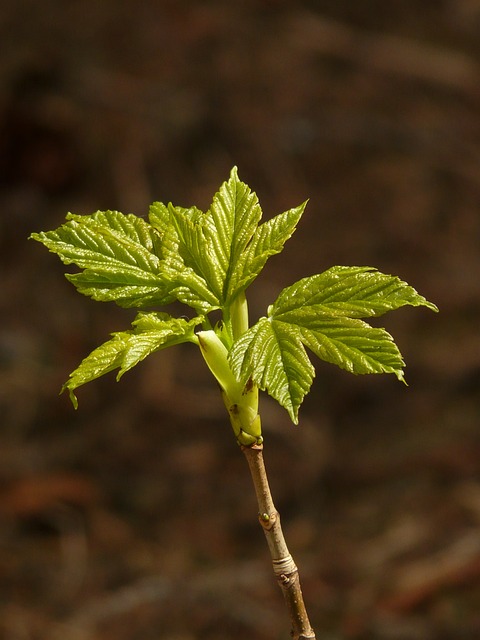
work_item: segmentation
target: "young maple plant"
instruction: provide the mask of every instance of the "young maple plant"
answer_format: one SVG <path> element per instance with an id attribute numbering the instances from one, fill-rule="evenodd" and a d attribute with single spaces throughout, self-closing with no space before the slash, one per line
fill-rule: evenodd
<path id="1" fill-rule="evenodd" d="M 261 223 L 262 211 L 255 193 L 238 178 L 237 168 L 233 168 L 229 178 L 220 188 L 207 212 L 156 202 L 151 205 L 148 220 L 116 211 L 99 211 L 90 215 L 67 214 L 66 223 L 52 231 L 31 234 L 66 264 L 75 264 L 81 271 L 66 276 L 83 295 L 139 310 L 130 330 L 116 332 L 82 361 L 63 386 L 77 408 L 76 388 L 118 368 L 117 380 L 150 354 L 185 341 L 196 345 L 218 383 L 236 440 L 247 457 L 259 506 L 259 519 L 268 541 L 274 571 L 286 601 L 294 640 L 315 638 L 304 604 L 297 569 L 286 544 L 268 484 L 263 458 L 263 442 L 257 392 L 265 391 L 287 410 L 292 422 L 297 425 L 299 409 L 316 375 L 307 351 L 354 374 L 392 373 L 403 382 L 405 361 L 388 331 L 370 326 L 363 318 L 376 317 L 405 305 L 424 306 L 437 312 L 437 307 L 402 280 L 369 267 L 335 266 L 320 274 L 306 277 L 285 288 L 256 323 L 249 325 L 246 290 L 262 270 L 270 256 L 280 253 L 298 224 L 307 203 L 302 204 Z M 178 318 L 161 309 L 176 300 L 194 311 Z M 212 324 L 211 314 L 222 318 Z"/>

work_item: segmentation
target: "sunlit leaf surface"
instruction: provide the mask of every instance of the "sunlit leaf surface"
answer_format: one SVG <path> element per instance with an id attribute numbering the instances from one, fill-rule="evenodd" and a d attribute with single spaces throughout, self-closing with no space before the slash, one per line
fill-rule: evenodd
<path id="1" fill-rule="evenodd" d="M 152 353 L 173 345 L 188 341 L 194 341 L 194 328 L 202 322 L 203 318 L 197 317 L 191 320 L 180 318 L 174 318 L 165 313 L 158 313 L 153 312 L 139 314 L 132 324 L 132 330 L 112 334 L 112 338 L 91 352 L 70 375 L 62 390 L 68 390 L 74 406 L 78 406 L 74 392 L 77 388 L 111 371 L 118 369 L 117 380 L 126 372 Z"/>
<path id="2" fill-rule="evenodd" d="M 161 273 L 161 245 L 159 233 L 142 219 L 132 215 L 125 215 L 116 211 L 105 211 L 86 216 L 69 214 L 65 224 L 53 231 L 32 234 L 32 238 L 41 242 L 51 251 L 57 254 L 64 264 L 74 264 L 84 271 L 73 274 L 66 274 L 67 279 L 75 285 L 79 292 L 99 301 L 113 301 L 124 307 L 144 307 L 169 303 L 173 300 L 169 292 L 169 284 Z"/>
<path id="3" fill-rule="evenodd" d="M 245 291 L 260 273 L 271 255 L 279 254 L 295 230 L 305 208 L 306 202 L 262 222 L 262 212 L 256 194 L 240 180 L 235 166 L 205 213 L 196 207 L 187 208 L 155 202 L 151 205 L 148 220 L 114 211 L 97 212 L 86 216 L 68 214 L 66 223 L 56 230 L 31 235 L 60 257 L 64 264 L 75 264 L 81 272 L 65 274 L 80 292 L 100 301 L 113 301 L 121 306 L 142 309 L 178 301 L 195 310 L 194 319 L 176 318 L 164 313 L 139 313 L 130 331 L 114 333 L 110 340 L 93 351 L 71 375 L 65 386 L 75 403 L 74 389 L 114 369 L 118 369 L 118 378 L 154 351 L 185 341 L 199 342 L 193 330 L 201 323 L 202 329 L 213 330 L 208 314 L 218 310 L 222 319 L 214 328 L 229 353 L 229 362 L 234 375 L 245 385 L 250 379 L 285 407 L 294 423 L 298 422 L 298 410 L 312 383 L 315 373 L 307 351 L 354 374 L 392 373 L 403 381 L 404 361 L 393 339 L 385 329 L 370 326 L 363 318 L 375 317 L 406 305 L 426 307 L 436 311 L 436 307 L 399 278 L 381 273 L 370 267 L 333 267 L 320 274 L 304 278 L 283 290 L 262 319 L 249 328 Z"/>
<path id="4" fill-rule="evenodd" d="M 320 358 L 354 374 L 381 373 L 394 373 L 399 380 L 404 380 L 403 370 L 405 363 L 392 337 L 385 329 L 372 327 L 360 318 L 379 316 L 388 311 L 407 305 L 416 306 L 422 305 L 436 311 L 435 306 L 398 278 L 381 273 L 369 267 L 334 267 L 323 273 L 305 278 L 284 289 L 269 309 L 267 318 L 263 318 L 234 344 L 231 354 L 231 364 L 235 373 L 243 379 L 252 376 L 253 380 L 286 408 L 294 422 L 298 422 L 298 409 L 313 380 L 313 369 L 304 348 L 305 346 Z"/>

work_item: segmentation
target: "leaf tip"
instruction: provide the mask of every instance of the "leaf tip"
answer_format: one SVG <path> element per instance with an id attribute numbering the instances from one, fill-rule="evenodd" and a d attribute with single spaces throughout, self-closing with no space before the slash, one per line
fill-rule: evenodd
<path id="1" fill-rule="evenodd" d="M 79 405 L 78 404 L 78 400 L 72 388 L 70 387 L 68 382 L 62 386 L 62 387 L 59 394 L 60 395 L 66 391 L 68 391 L 70 400 L 75 410 L 77 410 Z"/>
<path id="2" fill-rule="evenodd" d="M 299 412 L 300 404 L 294 404 L 290 402 L 286 403 L 282 403 L 278 403 L 285 408 L 289 416 L 291 421 L 294 426 L 298 426 L 299 422 Z"/>

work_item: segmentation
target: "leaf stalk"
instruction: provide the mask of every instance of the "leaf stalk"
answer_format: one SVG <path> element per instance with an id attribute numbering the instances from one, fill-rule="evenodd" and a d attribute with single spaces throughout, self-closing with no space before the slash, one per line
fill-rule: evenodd
<path id="1" fill-rule="evenodd" d="M 230 307 L 230 315 L 233 340 L 235 340 L 245 333 L 249 329 L 248 306 L 245 291 L 243 291 L 235 298 Z"/>

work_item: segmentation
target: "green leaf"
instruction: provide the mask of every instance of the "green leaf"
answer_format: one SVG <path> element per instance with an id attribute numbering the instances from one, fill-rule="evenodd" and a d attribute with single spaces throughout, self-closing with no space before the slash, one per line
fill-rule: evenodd
<path id="1" fill-rule="evenodd" d="M 206 248 L 202 249 L 201 221 L 204 214 L 194 207 L 186 209 L 156 202 L 150 208 L 149 219 L 154 228 L 160 232 L 162 237 L 162 257 L 161 269 L 164 277 L 170 284 L 170 292 L 173 297 L 183 303 L 195 309 L 197 313 L 205 314 L 219 308 L 220 304 L 219 298 L 212 289 L 204 274 L 214 267 L 209 262 Z"/>
<path id="2" fill-rule="evenodd" d="M 223 287 L 223 300 L 228 303 L 227 298 L 229 287 L 229 282 L 236 267 L 237 263 L 254 233 L 262 216 L 262 212 L 256 195 L 246 184 L 239 180 L 236 166 L 231 171 L 229 180 L 223 183 L 219 191 L 215 195 L 207 216 L 206 235 L 208 246 L 216 258 L 216 262 L 222 273 Z"/>
<path id="3" fill-rule="evenodd" d="M 306 203 L 285 212 L 260 225 L 262 213 L 256 194 L 244 183 L 239 180 L 236 167 L 231 170 L 230 179 L 224 183 L 215 196 L 207 218 L 207 239 L 210 253 L 215 252 L 216 261 L 223 273 L 223 295 L 220 302 L 224 306 L 230 305 L 237 295 L 248 287 L 259 274 L 270 256 L 281 252 L 285 243 L 292 235 L 305 208 Z"/>
<path id="4" fill-rule="evenodd" d="M 167 232 L 164 241 L 171 244 L 166 250 L 165 269 L 172 278 L 182 284 L 174 292 L 185 301 L 204 302 L 203 311 L 228 306 L 232 300 L 230 282 L 237 270 L 237 264 L 256 230 L 262 214 L 257 197 L 246 184 L 239 180 L 236 168 L 233 168 L 228 181 L 224 182 L 216 194 L 208 211 L 204 214 L 195 208 L 185 209 L 169 205 L 170 223 L 175 229 L 175 235 Z M 165 211 L 160 217 L 165 222 Z M 235 292 L 240 292 L 237 286 Z"/>
<path id="5" fill-rule="evenodd" d="M 344 317 L 338 318 L 319 317 L 316 321 L 308 320 L 304 326 L 300 315 L 295 325 L 298 329 L 301 342 L 323 360 L 336 365 L 352 374 L 392 373 L 396 375 L 399 380 L 404 381 L 403 370 L 405 364 L 398 348 L 394 342 L 392 337 L 384 328 L 373 328 L 362 320 Z"/>
<path id="6" fill-rule="evenodd" d="M 230 353 L 230 359 L 232 370 L 237 377 L 244 383 L 251 377 L 261 390 L 266 391 L 287 410 L 293 422 L 297 425 L 298 419 L 298 409 L 311 386 L 315 373 L 314 369 L 301 342 L 299 332 L 292 326 L 266 318 L 262 318 L 235 342 Z"/>
<path id="7" fill-rule="evenodd" d="M 167 271 L 175 264 L 175 273 L 177 281 L 182 282 L 187 285 L 210 305 L 210 309 L 221 307 L 224 276 L 218 262 L 217 257 L 210 243 L 206 237 L 206 232 L 208 214 L 204 214 L 195 208 L 187 209 L 170 206 L 171 219 L 177 234 L 178 243 L 175 255 L 169 254 L 170 260 L 166 260 Z"/>
<path id="8" fill-rule="evenodd" d="M 303 279 L 283 290 L 268 311 L 268 317 L 262 319 L 234 343 L 230 355 L 232 371 L 244 381 L 251 376 L 261 389 L 265 390 L 287 409 L 294 423 L 298 422 L 298 409 L 313 380 L 311 365 L 303 346 L 307 347 L 320 358 L 354 374 L 379 373 L 394 373 L 399 380 L 404 380 L 403 371 L 405 363 L 391 335 L 384 328 L 374 328 L 359 318 L 376 316 L 405 305 L 424 306 L 436 311 L 437 307 L 418 294 L 413 288 L 398 278 L 386 275 L 367 267 L 334 267 L 324 273 Z"/>
<path id="9" fill-rule="evenodd" d="M 196 342 L 194 328 L 203 322 L 203 317 L 196 317 L 190 320 L 182 318 L 173 318 L 168 313 L 139 313 L 133 323 L 133 330 L 113 333 L 111 339 L 91 352 L 70 375 L 68 381 L 64 384 L 62 391 L 68 390 L 73 404 L 77 408 L 78 404 L 74 391 L 79 387 L 115 369 L 119 369 L 116 380 L 150 354 L 166 347 L 189 341 Z"/>
<path id="10" fill-rule="evenodd" d="M 149 210 L 149 221 L 152 226 L 156 229 L 162 239 L 169 229 L 171 225 L 170 214 L 169 208 L 164 204 L 160 202 L 156 201 L 150 205 Z"/>
<path id="11" fill-rule="evenodd" d="M 216 194 L 208 211 L 204 214 L 194 206 L 188 209 L 154 203 L 150 210 L 150 222 L 162 235 L 162 271 L 171 284 L 171 293 L 179 300 L 195 308 L 198 313 L 207 313 L 216 309 L 229 307 L 237 296 L 248 287 L 261 271 L 269 257 L 281 251 L 287 239 L 292 235 L 305 207 L 306 203 L 283 213 L 260 225 L 262 213 L 256 194 L 239 179 L 236 167 L 233 167 L 228 181 L 224 182 Z"/>
<path id="12" fill-rule="evenodd" d="M 281 252 L 285 243 L 292 235 L 303 213 L 307 202 L 278 215 L 262 224 L 257 228 L 252 239 L 238 258 L 230 280 L 228 298 L 233 299 L 242 291 L 246 289 L 261 272 L 270 256 Z"/>
<path id="13" fill-rule="evenodd" d="M 418 294 L 416 290 L 398 277 L 384 274 L 371 267 L 355 267 L 335 266 L 320 274 L 304 278 L 283 290 L 273 306 L 273 314 L 286 320 L 291 310 L 295 315 L 301 308 L 303 314 L 308 314 L 313 320 L 319 313 L 338 317 L 343 316 L 358 318 L 380 316 L 386 312 L 406 305 L 427 307 L 438 312 L 437 307 Z"/>
<path id="14" fill-rule="evenodd" d="M 202 323 L 207 337 L 213 333 L 207 313 L 221 310 L 222 358 L 229 350 L 228 361 L 241 389 L 250 381 L 277 399 L 296 424 L 300 406 L 312 383 L 315 373 L 306 348 L 322 359 L 353 373 L 393 373 L 402 381 L 404 363 L 399 350 L 385 329 L 371 327 L 362 318 L 375 317 L 406 305 L 439 309 L 399 278 L 384 274 L 370 267 L 333 267 L 323 273 L 302 279 L 282 291 L 263 319 L 249 329 L 245 290 L 260 273 L 270 256 L 279 253 L 293 233 L 303 213 L 306 203 L 291 209 L 261 224 L 262 213 L 256 194 L 240 180 L 235 166 L 214 197 L 210 208 L 204 213 L 195 207 L 185 208 L 155 203 L 150 208 L 149 221 L 114 211 L 97 212 L 89 216 L 68 215 L 66 223 L 54 231 L 32 234 L 32 238 L 44 244 L 66 264 L 76 264 L 81 272 L 65 275 L 82 293 L 100 301 L 114 301 L 121 306 L 142 308 L 154 305 L 163 305 L 177 300 L 195 309 L 197 316 L 193 320 L 177 319 L 161 313 L 139 313 L 130 331 L 115 333 L 110 340 L 93 351 L 72 374 L 65 385 L 75 403 L 74 389 L 114 369 L 119 369 L 117 379 L 152 352 L 180 342 L 190 341 L 200 344 L 193 328 Z"/>
<path id="15" fill-rule="evenodd" d="M 54 231 L 37 233 L 32 234 L 32 238 L 42 243 L 52 252 L 58 254 L 64 264 L 74 264 L 84 271 L 76 274 L 66 274 L 67 279 L 75 285 L 79 292 L 100 301 L 113 301 L 123 307 L 142 307 L 165 304 L 173 301 L 168 284 L 160 271 L 162 255 L 161 244 L 161 237 L 157 230 L 140 218 L 115 211 L 105 211 L 86 216 L 68 214 L 66 223 Z"/>

